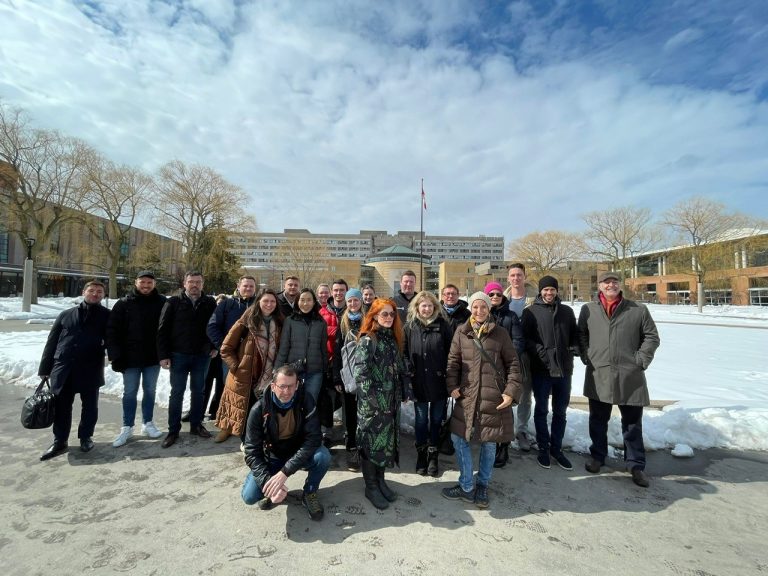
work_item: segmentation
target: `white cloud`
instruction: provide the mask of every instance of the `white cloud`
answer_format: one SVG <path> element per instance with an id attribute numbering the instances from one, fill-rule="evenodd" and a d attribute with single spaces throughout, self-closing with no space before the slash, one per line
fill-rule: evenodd
<path id="1" fill-rule="evenodd" d="M 636 202 L 660 211 L 683 196 L 700 192 L 719 196 L 736 206 L 766 212 L 766 202 L 756 182 L 766 183 L 767 107 L 750 96 L 691 87 L 649 84 L 631 63 L 573 57 L 520 70 L 515 60 L 502 51 L 471 52 L 457 36 L 459 26 L 479 22 L 469 3 L 407 3 L 385 10 L 360 3 L 266 3 L 189 2 L 194 11 L 156 2 L 104 3 L 99 18 L 88 18 L 64 0 L 42 4 L 0 5 L 0 97 L 29 111 L 40 125 L 85 138 L 114 159 L 152 169 L 173 158 L 210 165 L 251 193 L 254 211 L 263 230 L 302 227 L 317 231 L 355 232 L 360 229 L 418 230 L 420 179 L 425 178 L 429 209 L 425 220 L 427 233 L 503 234 L 510 239 L 536 229 L 581 229 L 579 213 Z M 530 45 L 546 45 L 549 38 L 563 52 L 577 33 L 565 30 L 558 35 L 530 37 Z"/>

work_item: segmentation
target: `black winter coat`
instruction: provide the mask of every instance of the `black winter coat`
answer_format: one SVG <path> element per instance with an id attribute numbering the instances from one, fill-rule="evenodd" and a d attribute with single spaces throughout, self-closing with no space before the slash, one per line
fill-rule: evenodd
<path id="1" fill-rule="evenodd" d="M 220 349 L 224 339 L 232 327 L 248 308 L 255 301 L 255 297 L 246 299 L 238 296 L 226 298 L 220 303 L 216 307 L 208 322 L 206 330 L 209 338 L 217 350 Z"/>
<path id="2" fill-rule="evenodd" d="M 523 316 L 523 325 L 532 374 L 546 375 L 557 378 L 571 376 L 573 371 L 573 356 L 579 354 L 579 343 L 578 330 L 573 310 L 557 297 L 552 305 L 546 303 L 539 295 L 532 305 L 524 309 Z"/>
<path id="3" fill-rule="evenodd" d="M 57 318 L 48 336 L 39 367 L 38 374 L 42 376 L 48 375 L 53 393 L 58 395 L 67 383 L 77 391 L 93 390 L 104 385 L 104 366 L 105 336 L 110 310 L 100 305 L 89 305 L 83 302 L 79 306 L 62 312 Z"/>
<path id="4" fill-rule="evenodd" d="M 456 329 L 470 318 L 471 313 L 466 302 L 462 300 L 459 300 L 453 312 L 451 313 L 447 310 L 442 302 L 441 303 L 444 312 L 448 318 L 452 333 L 455 333 Z"/>
<path id="5" fill-rule="evenodd" d="M 506 330 L 513 342 L 516 351 L 520 356 L 526 349 L 526 345 L 524 333 L 522 325 L 522 319 L 518 317 L 516 313 L 509 309 L 509 300 L 504 296 L 500 305 L 491 309 L 491 313 L 497 325 Z"/>
<path id="6" fill-rule="evenodd" d="M 444 402 L 447 396 L 446 379 L 446 370 L 448 354 L 450 350 L 453 333 L 447 320 L 438 315 L 428 326 L 416 319 L 406 324 L 404 331 L 405 339 L 405 354 L 407 359 L 408 367 L 411 371 L 411 382 L 415 399 L 419 402 Z"/>
<path id="7" fill-rule="evenodd" d="M 151 366 L 159 363 L 157 352 L 157 335 L 160 315 L 166 300 L 165 296 L 159 294 L 155 288 L 149 295 L 143 295 L 134 288 L 132 292 L 115 303 L 112 309 L 106 331 L 106 340 L 108 355 L 114 371 L 122 372 L 127 368 Z"/>
<path id="8" fill-rule="evenodd" d="M 170 359 L 172 352 L 195 355 L 209 354 L 212 348 L 212 344 L 207 336 L 206 329 L 209 320 L 215 309 L 216 305 L 215 299 L 203 293 L 194 305 L 185 292 L 180 295 L 170 297 L 164 305 L 159 321 L 157 343 L 159 360 Z"/>
<path id="9" fill-rule="evenodd" d="M 292 408 L 295 421 L 295 434 L 289 438 L 280 441 L 276 415 L 278 409 L 272 400 L 272 393 L 269 389 L 255 404 L 248 415 L 244 445 L 245 461 L 259 486 L 263 488 L 264 484 L 271 478 L 268 466 L 270 456 L 286 461 L 282 471 L 288 476 L 310 465 L 316 451 L 321 444 L 322 435 L 319 419 L 312 396 L 304 393 L 304 389 L 301 385 L 297 390 Z"/>
<path id="10" fill-rule="evenodd" d="M 304 315 L 300 312 L 294 312 L 283 325 L 278 353 L 275 362 L 275 367 L 278 368 L 285 364 L 291 364 L 302 359 L 306 361 L 306 373 L 324 372 L 328 368 L 327 331 L 327 324 L 318 313 L 313 315 L 309 323 L 304 319 Z"/>

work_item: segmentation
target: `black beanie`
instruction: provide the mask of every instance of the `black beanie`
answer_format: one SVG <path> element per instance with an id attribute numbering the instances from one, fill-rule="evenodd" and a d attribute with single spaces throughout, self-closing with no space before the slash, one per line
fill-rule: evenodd
<path id="1" fill-rule="evenodd" d="M 547 275 L 541 278 L 538 283 L 539 293 L 545 288 L 549 287 L 553 287 L 557 290 L 559 290 L 558 280 L 552 276 Z"/>

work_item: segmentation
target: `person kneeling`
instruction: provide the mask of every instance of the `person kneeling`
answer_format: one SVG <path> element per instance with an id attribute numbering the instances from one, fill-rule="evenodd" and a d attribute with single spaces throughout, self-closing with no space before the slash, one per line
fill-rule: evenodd
<path id="1" fill-rule="evenodd" d="M 324 514 L 324 509 L 317 496 L 319 485 L 328 470 L 331 458 L 329 451 L 321 445 L 321 430 L 315 403 L 311 395 L 306 394 L 303 386 L 298 386 L 298 377 L 294 369 L 286 365 L 275 370 L 270 388 L 253 407 L 248 415 L 244 446 L 245 461 L 250 469 L 240 494 L 247 505 L 257 504 L 260 509 L 266 510 L 283 501 L 287 494 L 286 482 L 288 477 L 301 469 L 309 471 L 304 485 L 302 501 L 312 520 L 321 520 Z"/>

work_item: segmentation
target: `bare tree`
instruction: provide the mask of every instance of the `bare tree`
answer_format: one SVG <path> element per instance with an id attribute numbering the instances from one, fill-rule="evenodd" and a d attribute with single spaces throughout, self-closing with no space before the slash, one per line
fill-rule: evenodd
<path id="1" fill-rule="evenodd" d="M 32 129 L 23 111 L 0 104 L 0 159 L 6 163 L 4 173 L 11 173 L 12 186 L 3 187 L 0 197 L 0 208 L 5 216 L 4 226 L 24 244 L 27 238 L 35 238 L 35 243 L 31 251 L 36 263 L 57 264 L 57 248 L 54 241 L 62 225 L 79 217 L 77 210 L 82 205 L 83 193 L 83 169 L 86 157 L 91 153 L 91 149 L 84 141 L 64 136 L 55 131 Z M 35 273 L 33 285 L 38 285 Z M 34 302 L 37 295 L 33 290 Z"/>
<path id="2" fill-rule="evenodd" d="M 611 262 L 612 269 L 623 275 L 632 267 L 632 260 L 639 254 L 651 249 L 655 243 L 654 227 L 651 222 L 651 211 L 646 208 L 628 206 L 602 211 L 590 212 L 582 217 L 588 228 L 585 237 L 590 255 Z"/>
<path id="3" fill-rule="evenodd" d="M 176 159 L 160 168 L 154 183 L 156 218 L 156 223 L 172 237 L 181 241 L 184 253 L 183 265 L 186 270 L 197 269 L 209 274 L 213 272 L 210 267 L 214 265 L 227 265 L 220 261 L 216 263 L 206 258 L 206 235 L 214 232 L 232 230 L 243 232 L 256 231 L 255 218 L 247 213 L 249 198 L 242 189 L 231 183 L 211 168 L 196 164 L 190 165 Z"/>
<path id="4" fill-rule="evenodd" d="M 749 218 L 742 214 L 729 212 L 724 204 L 702 197 L 692 197 L 680 202 L 665 213 L 663 223 L 671 229 L 686 246 L 682 252 L 687 258 L 689 265 L 683 266 L 682 272 L 695 276 L 697 281 L 697 300 L 699 311 L 702 312 L 704 296 L 704 279 L 707 271 L 720 266 L 719 262 L 722 258 L 722 243 L 745 233 L 745 227 L 751 227 Z"/>
<path id="5" fill-rule="evenodd" d="M 117 275 L 121 266 L 126 267 L 132 228 L 135 220 L 146 201 L 152 182 L 151 178 L 137 168 L 116 165 L 99 154 L 94 152 L 88 160 L 84 181 L 85 193 L 83 208 L 88 214 L 100 216 L 100 219 L 84 217 L 83 222 L 88 227 L 100 249 L 98 253 L 100 263 L 109 274 L 109 298 L 117 298 Z"/>
<path id="6" fill-rule="evenodd" d="M 289 238 L 276 250 L 275 259 L 276 266 L 288 275 L 296 275 L 300 280 L 301 286 L 316 286 L 321 280 L 323 274 L 328 268 L 328 261 L 330 257 L 330 252 L 328 244 L 324 240 L 307 238 Z"/>
<path id="7" fill-rule="evenodd" d="M 524 262 L 527 267 L 531 269 L 533 278 L 542 276 L 555 270 L 565 268 L 570 261 L 576 260 L 585 257 L 585 248 L 581 234 L 577 234 L 558 231 L 547 231 L 541 232 L 537 231 L 509 242 L 507 249 L 509 259 Z"/>

